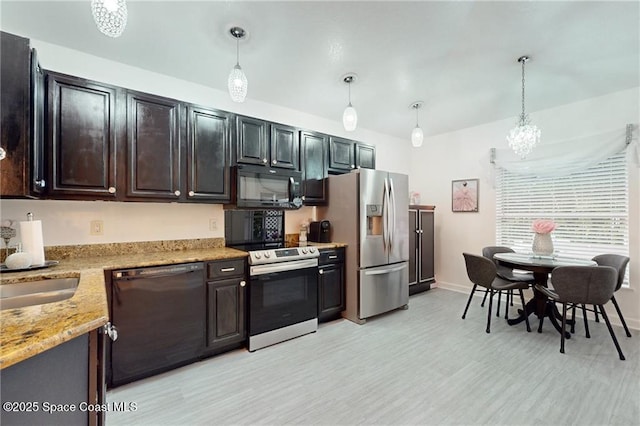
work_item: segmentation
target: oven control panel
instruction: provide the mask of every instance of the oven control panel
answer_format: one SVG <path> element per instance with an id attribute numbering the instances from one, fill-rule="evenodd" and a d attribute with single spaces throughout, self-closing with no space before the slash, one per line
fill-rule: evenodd
<path id="1" fill-rule="evenodd" d="M 252 251 L 249 252 L 249 264 L 252 265 L 274 263 L 304 259 L 315 258 L 319 257 L 319 251 L 314 247 L 297 247 L 295 248 L 290 248 L 272 249 Z"/>

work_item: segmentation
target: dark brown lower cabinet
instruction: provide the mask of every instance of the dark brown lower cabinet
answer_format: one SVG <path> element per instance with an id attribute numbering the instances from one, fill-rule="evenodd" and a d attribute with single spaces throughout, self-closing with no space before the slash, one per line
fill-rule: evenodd
<path id="1" fill-rule="evenodd" d="M 243 346 L 246 339 L 246 311 L 245 307 L 246 299 L 245 259 L 234 259 L 207 263 L 207 333 L 205 349 L 205 356 L 225 351 L 235 347 Z"/>
<path id="2" fill-rule="evenodd" d="M 431 284 L 435 282 L 434 259 L 434 206 L 409 205 L 409 291 L 410 295 L 430 289 Z"/>
<path id="3" fill-rule="evenodd" d="M 345 280 L 344 276 L 345 268 L 345 248 L 336 248 L 334 249 L 321 249 L 320 254 L 318 274 L 318 321 L 321 322 L 336 319 L 341 317 L 341 313 L 345 308 Z"/>
<path id="4" fill-rule="evenodd" d="M 103 368 L 99 339 L 103 339 L 104 335 L 96 329 L 12 366 L 6 368 L 1 371 L 1 389 L 3 408 L 0 412 L 0 423 L 4 425 L 25 424 L 104 425 L 104 414 L 107 409 L 104 392 L 104 382 L 99 369 Z"/>

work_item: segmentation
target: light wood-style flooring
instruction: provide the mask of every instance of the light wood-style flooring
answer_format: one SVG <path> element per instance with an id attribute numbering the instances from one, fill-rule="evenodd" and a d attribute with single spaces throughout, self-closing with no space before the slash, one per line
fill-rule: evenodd
<path id="1" fill-rule="evenodd" d="M 139 408 L 133 413 L 107 413 L 107 425 L 165 425 L 284 424 L 353 425 L 358 424 L 419 425 L 638 425 L 640 421 L 640 332 L 632 330 L 633 338 L 627 338 L 621 327 L 614 327 L 627 361 L 620 361 L 604 323 L 590 322 L 591 339 L 586 339 L 581 321 L 573 338 L 567 341 L 565 354 L 559 354 L 560 337 L 547 320 L 540 335 L 532 322 L 532 333 L 525 332 L 524 323 L 512 327 L 494 316 L 491 333 L 485 334 L 486 307 L 480 307 L 480 298 L 473 301 L 465 320 L 460 319 L 468 295 L 437 288 L 411 297 L 408 310 L 400 310 L 377 317 L 360 326 L 346 320 L 339 320 L 321 325 L 317 332 L 251 353 L 245 350 L 238 350 L 108 391 L 107 402 L 135 402 Z"/>

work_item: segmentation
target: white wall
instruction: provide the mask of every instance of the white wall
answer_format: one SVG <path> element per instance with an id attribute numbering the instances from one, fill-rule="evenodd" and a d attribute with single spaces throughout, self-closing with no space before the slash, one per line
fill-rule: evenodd
<path id="1" fill-rule="evenodd" d="M 507 148 L 506 134 L 515 123 L 516 117 L 425 139 L 423 147 L 412 154 L 410 173 L 416 189 L 421 193 L 423 204 L 436 204 L 436 277 L 439 286 L 469 293 L 471 285 L 466 275 L 462 252 L 480 253 L 482 248 L 495 243 L 495 193 L 490 177 L 489 151 L 492 147 Z M 542 130 L 542 141 L 554 141 L 595 134 L 614 129 L 622 129 L 629 123 L 637 124 L 639 120 L 640 87 L 530 114 L 533 122 Z M 630 173 L 630 268 L 631 289 L 622 289 L 617 297 L 628 323 L 640 329 L 640 170 L 632 167 Z M 451 208 L 451 180 L 480 178 L 479 213 L 452 213 Z"/>
<path id="2" fill-rule="evenodd" d="M 43 220 L 45 245 L 89 244 L 119 242 L 224 237 L 224 215 L 221 205 L 170 204 L 166 203 L 141 203 L 2 200 L 1 209 L 1 219 L 24 220 L 26 212 L 33 212 L 35 217 Z M 232 102 L 227 93 L 207 87 L 100 58 L 31 38 L 31 45 L 37 49 L 41 66 L 46 69 L 128 88 L 273 121 L 356 140 L 377 146 L 377 168 L 406 173 L 406 163 L 410 150 L 410 142 L 360 128 L 353 132 L 345 132 L 340 121 L 334 121 L 251 99 L 250 93 L 245 103 L 239 104 Z M 286 233 L 297 233 L 301 222 L 315 215 L 312 208 L 304 208 L 299 211 L 286 213 Z M 104 235 L 99 237 L 88 235 L 91 220 L 104 220 Z M 216 219 L 217 230 L 210 231 L 209 219 Z M 341 120 L 342 110 L 336 112 L 336 120 Z M 361 123 L 366 127 L 366 117 L 361 117 Z M 20 34 L 26 37 L 30 34 Z"/>

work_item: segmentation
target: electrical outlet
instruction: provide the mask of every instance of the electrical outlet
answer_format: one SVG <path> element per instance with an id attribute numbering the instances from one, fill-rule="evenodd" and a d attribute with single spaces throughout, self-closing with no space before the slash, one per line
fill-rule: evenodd
<path id="1" fill-rule="evenodd" d="M 103 235 L 104 233 L 104 222 L 101 220 L 94 220 L 90 222 L 90 235 L 99 236 Z"/>
<path id="2" fill-rule="evenodd" d="M 212 231 L 216 231 L 217 229 L 217 220 L 212 218 L 212 219 L 209 220 L 209 230 Z"/>

